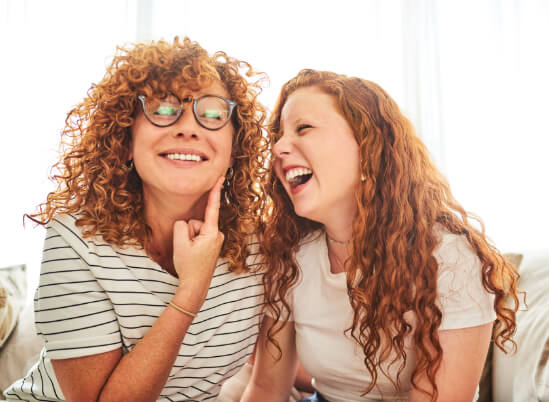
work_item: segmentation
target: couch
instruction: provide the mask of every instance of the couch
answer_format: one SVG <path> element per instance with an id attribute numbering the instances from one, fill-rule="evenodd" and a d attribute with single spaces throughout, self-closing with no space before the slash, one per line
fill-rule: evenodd
<path id="1" fill-rule="evenodd" d="M 522 402 L 549 401 L 549 249 L 517 254 L 507 254 L 506 257 L 518 267 L 520 273 L 519 288 L 527 292 L 526 304 L 522 304 L 517 316 L 517 332 L 515 338 L 518 348 L 515 353 L 505 354 L 497 348 L 491 348 L 480 384 L 480 402 Z M 0 332 L 0 386 L 0 390 L 4 389 L 16 379 L 23 376 L 39 356 L 42 345 L 41 339 L 35 334 L 32 304 L 27 301 L 18 314 L 17 324 L 10 335 L 2 341 Z M 250 369 L 245 365 L 241 372 L 226 383 L 219 400 L 226 402 L 238 400 L 237 396 L 244 385 Z M 2 317 L 2 298 L 2 291 L 0 291 L 0 322 Z"/>

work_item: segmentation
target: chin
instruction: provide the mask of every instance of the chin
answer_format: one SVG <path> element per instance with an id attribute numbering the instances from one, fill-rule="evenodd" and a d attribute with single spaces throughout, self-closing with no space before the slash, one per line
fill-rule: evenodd
<path id="1" fill-rule="evenodd" d="M 305 205 L 301 205 L 298 203 L 293 205 L 294 207 L 294 212 L 295 212 L 297 216 L 310 220 L 319 222 L 318 221 L 318 219 L 316 219 L 319 215 L 318 211 L 316 211 L 309 206 Z"/>

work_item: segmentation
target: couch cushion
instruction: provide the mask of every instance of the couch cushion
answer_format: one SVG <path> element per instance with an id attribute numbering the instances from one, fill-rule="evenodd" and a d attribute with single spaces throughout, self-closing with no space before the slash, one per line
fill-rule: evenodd
<path id="1" fill-rule="evenodd" d="M 34 322 L 34 315 L 33 304 L 29 302 L 24 308 L 20 314 L 18 323 L 11 335 L 0 351 L 0 400 L 1 398 L 1 390 L 4 390 L 16 380 L 23 377 L 32 366 L 38 360 L 40 351 L 43 345 L 42 339 L 36 334 Z"/>
<path id="2" fill-rule="evenodd" d="M 514 339 L 518 347 L 516 353 L 506 354 L 496 348 L 493 357 L 493 396 L 495 401 L 544 401 L 549 400 L 549 295 L 549 249 L 525 253 L 519 270 L 521 277 L 518 283 L 519 290 L 526 291 L 526 305 L 521 304 L 521 308 L 517 314 L 517 331 Z"/>
<path id="3" fill-rule="evenodd" d="M 0 268 L 0 350 L 16 325 L 18 316 L 24 305 L 27 292 L 27 286 L 25 265 L 17 265 L 13 266 L 5 267 Z"/>
<path id="4" fill-rule="evenodd" d="M 491 342 L 489 348 L 486 360 L 485 366 L 484 366 L 479 386 L 479 395 L 478 402 L 493 402 L 492 382 L 493 368 L 492 370 L 493 350 L 493 342 Z M 523 255 L 519 253 L 507 253 L 503 255 L 505 259 L 512 264 L 518 269 L 520 269 L 520 265 L 523 258 Z"/>

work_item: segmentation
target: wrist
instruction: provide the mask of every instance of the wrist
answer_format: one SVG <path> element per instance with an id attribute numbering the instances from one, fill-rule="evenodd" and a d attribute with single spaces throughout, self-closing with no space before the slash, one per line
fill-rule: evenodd
<path id="1" fill-rule="evenodd" d="M 185 290 L 178 290 L 170 301 L 174 303 L 178 306 L 192 313 L 198 313 L 204 301 L 204 297 L 200 297 L 199 295 L 194 295 L 190 292 Z"/>
<path id="2" fill-rule="evenodd" d="M 170 301 L 168 305 L 181 313 L 185 314 L 187 316 L 192 318 L 193 320 L 197 315 L 197 313 L 190 311 L 189 311 L 182 307 L 172 301 Z"/>

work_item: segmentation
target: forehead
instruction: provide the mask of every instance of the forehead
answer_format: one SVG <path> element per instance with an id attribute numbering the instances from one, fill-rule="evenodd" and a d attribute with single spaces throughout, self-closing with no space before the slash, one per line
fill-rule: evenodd
<path id="1" fill-rule="evenodd" d="M 201 95 L 206 94 L 213 94 L 222 96 L 227 97 L 231 96 L 223 83 L 219 81 L 214 81 L 210 86 L 202 88 L 202 89 L 197 92 Z"/>
<path id="2" fill-rule="evenodd" d="M 335 100 L 333 96 L 326 93 L 317 87 L 305 87 L 298 89 L 289 95 L 283 107 L 280 120 L 281 126 L 285 124 L 291 124 L 296 121 L 309 118 L 320 119 L 327 119 L 331 115 L 327 112 L 334 112 L 340 114 Z"/>
<path id="3" fill-rule="evenodd" d="M 214 80 L 211 84 L 197 89 L 195 86 L 186 85 L 182 83 L 178 85 L 178 83 L 172 84 L 172 91 L 182 98 L 187 96 L 191 96 L 195 98 L 202 95 L 211 94 L 225 97 L 230 99 L 230 94 L 224 84 L 218 80 Z"/>

